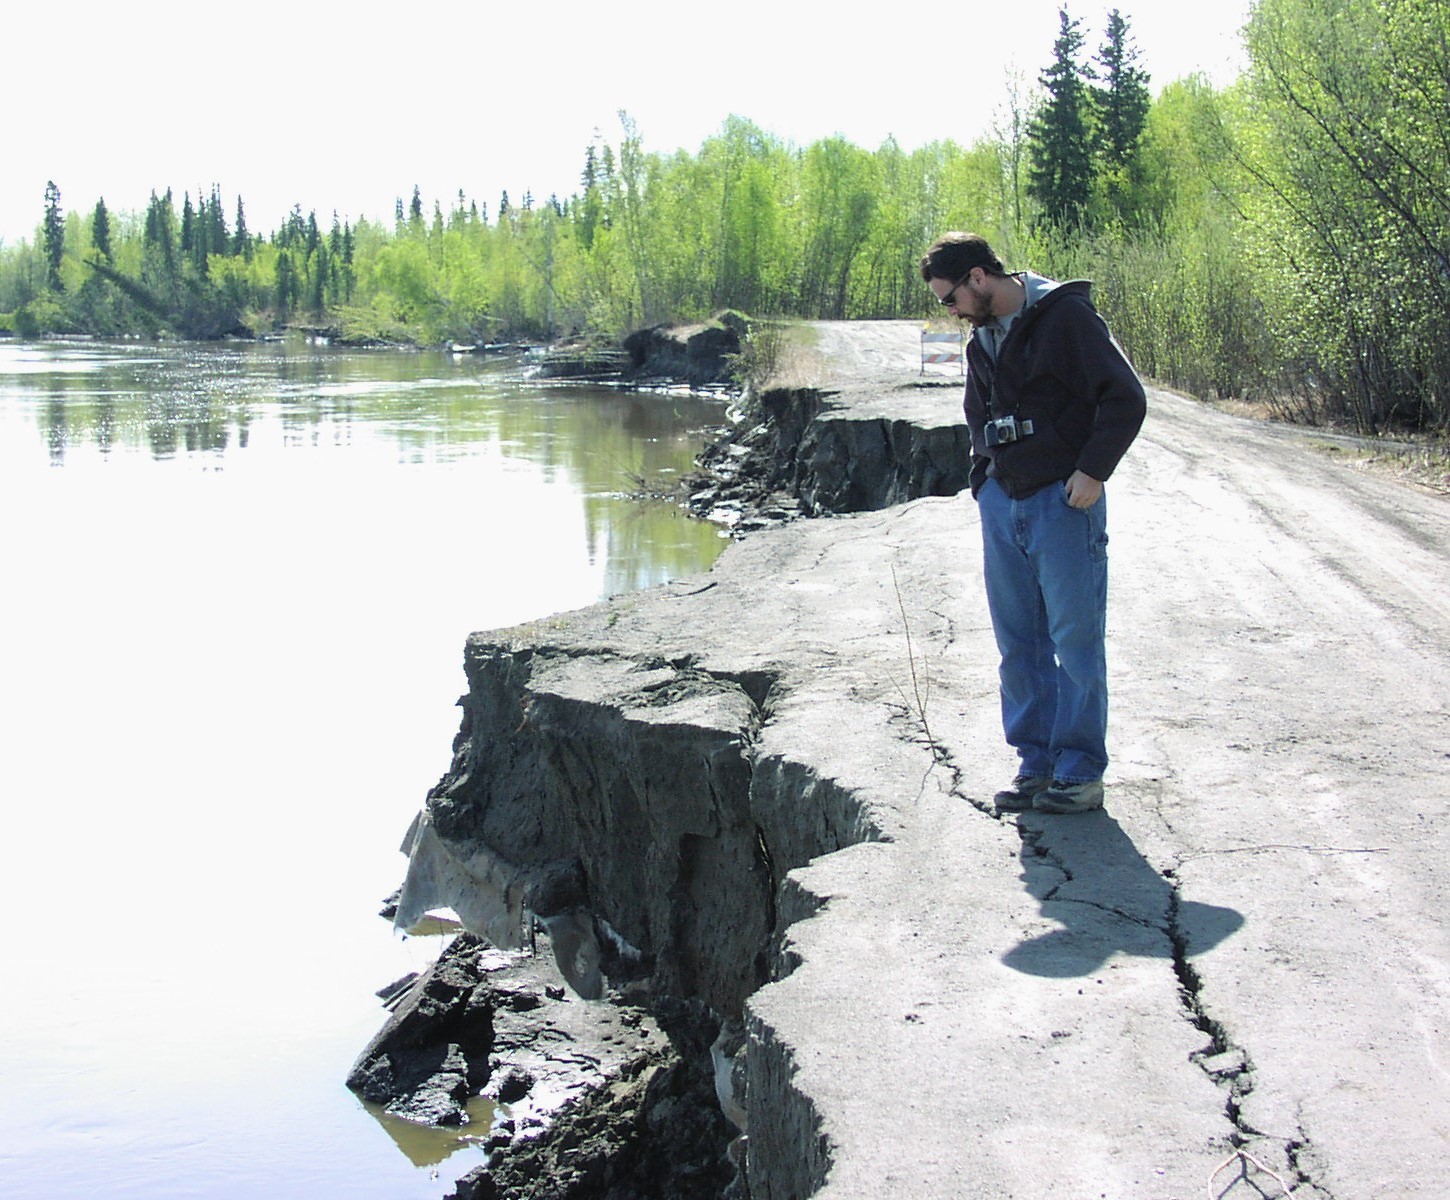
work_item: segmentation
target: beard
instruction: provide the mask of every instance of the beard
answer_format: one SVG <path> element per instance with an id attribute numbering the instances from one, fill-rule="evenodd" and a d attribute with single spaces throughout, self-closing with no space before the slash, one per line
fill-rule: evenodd
<path id="1" fill-rule="evenodd" d="M 957 315 L 971 324 L 974 329 L 979 328 L 990 322 L 993 318 L 991 293 L 985 289 L 979 289 L 974 285 L 969 283 L 962 286 L 961 294 L 965 297 L 964 302 L 957 305 Z"/>

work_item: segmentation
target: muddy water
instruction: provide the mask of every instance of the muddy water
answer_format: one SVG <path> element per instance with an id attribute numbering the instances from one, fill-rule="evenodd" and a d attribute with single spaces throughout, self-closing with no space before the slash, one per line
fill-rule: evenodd
<path id="1" fill-rule="evenodd" d="M 715 401 L 525 384 L 515 362 L 279 344 L 212 348 L 0 343 L 0 731 L 0 875 L 9 909 L 0 1015 L 0 1176 L 6 1197 L 440 1197 L 480 1153 L 377 1120 L 341 1084 L 352 1060 L 383 1019 L 372 990 L 432 959 L 436 944 L 396 940 L 374 912 L 403 872 L 397 844 L 428 787 L 447 766 L 466 632 L 517 622 L 706 568 L 722 546 L 715 529 L 684 519 L 674 507 L 624 498 L 641 481 L 662 485 L 685 467 L 722 410 Z"/>

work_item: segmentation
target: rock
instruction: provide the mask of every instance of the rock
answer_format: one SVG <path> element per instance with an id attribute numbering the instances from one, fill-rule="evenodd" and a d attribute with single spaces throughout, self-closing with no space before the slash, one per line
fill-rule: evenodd
<path id="1" fill-rule="evenodd" d="M 535 1081 L 533 1076 L 525 1071 L 514 1068 L 505 1072 L 497 1082 L 493 1090 L 494 1097 L 500 1104 L 513 1104 L 528 1094 Z"/>
<path id="2" fill-rule="evenodd" d="M 671 1050 L 638 1056 L 607 1085 L 582 1093 L 555 1116 L 546 1129 L 514 1139 L 487 1164 L 464 1175 L 451 1195 L 458 1200 L 505 1196 L 512 1200 L 552 1200 L 557 1197 L 612 1197 L 648 1200 L 652 1198 L 721 1196 L 736 1173 L 726 1154 L 733 1131 L 714 1106 L 707 1073 L 687 1060 L 704 1061 L 699 1041 L 674 1024 L 669 1045 L 688 1046 L 685 1056 Z M 674 1009 L 672 1021 L 687 1023 L 701 1014 L 687 1007 Z"/>
<path id="3" fill-rule="evenodd" d="M 518 1198 L 556 1193 L 527 1190 L 548 1183 L 529 1174 L 542 1162 L 578 1186 L 639 1171 L 637 1196 L 648 1197 L 644 1179 L 712 1179 L 732 1132 L 720 1118 L 704 1065 L 714 1024 L 703 1006 L 660 1002 L 661 1019 L 618 999 L 589 1003 L 574 999 L 548 975 L 548 959 L 519 955 L 505 959 L 466 933 L 446 947 L 433 967 L 421 975 L 349 1073 L 348 1086 L 390 1116 L 443 1128 L 467 1125 L 469 1099 L 480 1094 L 496 1103 L 495 1121 L 484 1139 L 490 1165 L 461 1183 L 458 1195 L 493 1195 L 495 1173 L 508 1184 L 496 1194 Z"/>
<path id="4" fill-rule="evenodd" d="M 467 1123 L 466 1103 L 470 1094 L 470 1066 L 460 1047 L 450 1043 L 441 1047 L 421 1049 L 394 1061 L 395 1073 L 392 1082 L 400 1094 L 386 1103 L 385 1110 L 391 1115 L 422 1124 L 441 1126 L 459 1126 Z"/>
<path id="5" fill-rule="evenodd" d="M 383 1002 L 386 1007 L 394 1008 L 419 977 L 418 972 L 411 972 L 377 990 L 376 994 Z"/>
<path id="6" fill-rule="evenodd" d="M 429 970 L 404 993 L 392 997 L 396 1002 L 391 1016 L 355 1062 L 346 1083 L 365 1100 L 384 1106 L 390 1114 L 427 1124 L 459 1125 L 467 1122 L 465 1106 L 471 1091 L 487 1079 L 487 1055 L 493 1041 L 492 1020 L 493 999 L 478 964 L 485 947 L 478 939 L 462 934 Z"/>
<path id="7" fill-rule="evenodd" d="M 759 952 L 768 936 L 772 872 L 751 810 L 746 745 L 760 713 L 751 692 L 765 681 L 735 680 L 659 662 L 553 652 L 513 654 L 508 646 L 477 638 L 469 646 L 466 668 L 470 681 L 453 767 L 431 794 L 427 814 L 439 840 L 465 859 L 485 850 L 491 861 L 513 864 L 499 886 L 519 882 L 526 895 L 535 875 L 554 873 L 559 862 L 579 862 L 587 882 L 592 914 L 603 920 L 638 961 L 654 963 L 652 986 L 666 994 L 698 996 L 718 1012 L 733 1012 L 762 979 Z M 419 907 L 469 907 L 489 885 L 488 879 L 455 876 L 438 889 L 416 884 L 411 876 L 404 897 L 417 894 Z M 570 955 L 559 964 L 566 977 L 581 978 Z M 571 939 L 583 933 L 578 920 L 571 922 Z M 631 846 L 630 854 L 615 853 L 620 842 Z"/>

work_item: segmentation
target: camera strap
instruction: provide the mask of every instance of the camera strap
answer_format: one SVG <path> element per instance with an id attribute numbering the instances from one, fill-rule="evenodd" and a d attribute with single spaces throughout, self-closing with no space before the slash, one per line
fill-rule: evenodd
<path id="1" fill-rule="evenodd" d="M 987 420 L 995 420 L 999 415 L 996 404 L 997 381 L 996 374 L 997 365 L 994 354 L 985 346 L 985 340 L 978 337 L 979 331 L 974 331 L 971 337 L 979 343 L 979 347 L 982 351 L 979 365 L 985 368 L 983 382 L 986 386 L 981 389 Z"/>

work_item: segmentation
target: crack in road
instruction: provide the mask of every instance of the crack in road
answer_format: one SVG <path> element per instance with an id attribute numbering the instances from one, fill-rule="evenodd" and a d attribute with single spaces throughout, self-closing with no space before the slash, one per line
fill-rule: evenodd
<path id="1" fill-rule="evenodd" d="M 1245 1114 L 1245 1105 L 1257 1085 L 1257 1069 L 1247 1047 L 1237 1043 L 1226 1026 L 1211 1014 L 1204 998 L 1204 980 L 1190 959 L 1188 935 L 1182 924 L 1182 893 L 1173 867 L 1160 872 L 1169 887 L 1169 906 L 1166 933 L 1173 948 L 1173 965 L 1186 1018 L 1209 1039 L 1207 1046 L 1189 1057 L 1225 1094 L 1224 1113 L 1234 1130 L 1229 1142 L 1238 1150 L 1267 1143 L 1278 1147 L 1294 1177 L 1293 1196 L 1306 1200 L 1300 1187 L 1311 1187 L 1316 1195 L 1332 1200 L 1332 1195 L 1312 1177 L 1304 1160 L 1312 1145 L 1301 1125 L 1297 1138 L 1281 1139 L 1253 1126 Z"/>
<path id="2" fill-rule="evenodd" d="M 1189 936 L 1183 925 L 1183 895 L 1174 867 L 1157 872 L 1167 888 L 1168 903 L 1165 922 L 1158 923 L 1107 904 L 1060 895 L 1076 878 L 1068 862 L 1049 845 L 1046 828 L 1035 828 L 1019 822 L 1015 825 L 1026 852 L 1042 866 L 1060 875 L 1059 881 L 1042 893 L 1038 903 L 1056 902 L 1096 909 L 1137 926 L 1163 933 L 1172 948 L 1172 965 L 1184 1018 L 1208 1040 L 1204 1047 L 1189 1057 L 1224 1094 L 1223 1113 L 1232 1130 L 1228 1142 L 1237 1150 L 1268 1143 L 1278 1148 L 1293 1176 L 1293 1196 L 1307 1200 L 1306 1188 L 1325 1200 L 1333 1200 L 1332 1194 L 1313 1177 L 1309 1160 L 1313 1147 L 1301 1124 L 1296 1137 L 1283 1140 L 1253 1126 L 1245 1112 L 1246 1103 L 1256 1086 L 1256 1068 L 1248 1048 L 1236 1042 L 1228 1028 L 1212 1014 L 1205 1000 L 1205 982 L 1190 957 Z M 1007 825 L 1008 818 L 962 796 L 975 807 Z"/>

